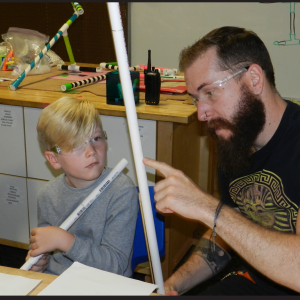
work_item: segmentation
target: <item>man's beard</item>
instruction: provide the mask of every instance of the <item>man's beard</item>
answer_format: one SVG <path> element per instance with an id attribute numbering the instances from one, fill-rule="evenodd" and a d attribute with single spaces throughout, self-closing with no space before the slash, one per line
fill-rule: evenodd
<path id="1" fill-rule="evenodd" d="M 210 121 L 207 125 L 209 134 L 216 141 L 219 166 L 222 172 L 229 177 L 237 176 L 250 169 L 252 165 L 252 159 L 251 154 L 254 152 L 253 145 L 257 137 L 264 127 L 265 123 L 265 108 L 260 98 L 256 96 L 248 89 L 246 85 L 242 85 L 241 90 L 241 95 L 238 109 L 233 118 L 232 123 L 222 118 L 218 118 Z M 232 135 L 226 139 L 216 135 L 215 130 L 220 128 L 229 129 Z"/>

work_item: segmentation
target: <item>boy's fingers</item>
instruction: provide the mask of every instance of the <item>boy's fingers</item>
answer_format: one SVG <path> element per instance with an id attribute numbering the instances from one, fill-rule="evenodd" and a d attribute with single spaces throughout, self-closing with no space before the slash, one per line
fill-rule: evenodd
<path id="1" fill-rule="evenodd" d="M 42 251 L 38 248 L 34 249 L 36 250 L 32 250 L 31 255 L 31 257 L 33 257 L 37 256 L 41 254 L 43 254 L 43 252 L 40 252 Z"/>
<path id="2" fill-rule="evenodd" d="M 25 259 L 26 262 L 31 256 L 30 254 L 32 250 L 29 250 Z"/>
<path id="3" fill-rule="evenodd" d="M 157 161 L 152 159 L 146 158 L 144 158 L 143 161 L 144 164 L 157 170 L 161 172 L 166 178 L 173 174 L 175 170 L 175 169 L 170 166 L 167 164 L 166 163 Z"/>

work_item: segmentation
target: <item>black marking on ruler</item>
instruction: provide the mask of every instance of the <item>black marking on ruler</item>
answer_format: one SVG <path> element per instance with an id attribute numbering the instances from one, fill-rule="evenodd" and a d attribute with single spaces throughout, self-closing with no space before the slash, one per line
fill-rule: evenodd
<path id="1" fill-rule="evenodd" d="M 111 181 L 109 179 L 102 187 L 99 191 L 102 192 L 107 186 Z"/>
<path id="2" fill-rule="evenodd" d="M 86 209 L 86 207 L 83 207 L 77 214 L 79 217 Z"/>

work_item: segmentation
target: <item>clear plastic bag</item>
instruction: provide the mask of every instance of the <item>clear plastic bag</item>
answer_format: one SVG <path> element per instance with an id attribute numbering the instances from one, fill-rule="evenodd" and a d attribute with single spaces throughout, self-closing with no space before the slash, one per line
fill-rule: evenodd
<path id="1" fill-rule="evenodd" d="M 10 27 L 7 33 L 7 37 L 9 41 L 12 46 L 14 53 L 14 57 L 15 67 L 11 75 L 14 76 L 20 76 L 25 70 L 32 62 L 45 46 L 45 44 L 49 41 L 49 37 L 43 34 L 33 30 L 14 27 Z M 28 74 L 29 75 L 43 74 L 51 72 L 51 67 L 48 61 L 44 55 L 35 66 Z"/>
<path id="2" fill-rule="evenodd" d="M 7 49 L 6 50 L 6 54 L 8 54 L 12 48 L 12 46 L 10 42 L 11 42 L 12 38 L 8 38 L 7 35 L 7 33 L 3 34 L 1 36 L 4 42 L 1 43 L 1 45 L 5 45 Z"/>
<path id="3" fill-rule="evenodd" d="M 51 67 L 55 66 L 59 64 L 64 64 L 64 62 L 55 52 L 50 49 L 46 52 L 45 56 L 49 63 Z"/>
<path id="4" fill-rule="evenodd" d="M 0 45 L 0 56 L 6 56 L 9 52 L 10 50 L 5 42 L 1 42 Z"/>
<path id="5" fill-rule="evenodd" d="M 7 39 L 7 34 L 3 34 L 1 35 L 4 42 L 1 42 L 0 45 L 0 70 L 3 70 L 10 71 L 14 69 L 14 64 L 13 57 L 10 56 L 13 56 L 12 47 L 10 43 L 8 37 Z M 10 64 L 8 65 L 5 63 L 9 62 Z"/>

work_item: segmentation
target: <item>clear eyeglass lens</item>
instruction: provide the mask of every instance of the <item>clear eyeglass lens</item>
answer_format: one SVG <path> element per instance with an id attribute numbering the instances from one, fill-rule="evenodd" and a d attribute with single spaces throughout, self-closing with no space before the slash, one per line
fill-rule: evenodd
<path id="1" fill-rule="evenodd" d="M 195 98 L 194 96 L 190 95 L 191 99 L 196 108 L 199 101 L 210 104 L 217 101 L 218 99 L 221 95 L 224 88 L 224 85 L 231 79 L 242 73 L 247 71 L 249 67 L 245 67 L 245 68 L 239 71 L 234 74 L 224 78 L 223 80 L 219 80 L 202 88 L 200 92 L 199 98 Z"/>
<path id="2" fill-rule="evenodd" d="M 67 154 L 76 156 L 77 155 L 81 155 L 85 150 L 87 146 L 88 142 L 87 140 L 84 144 L 76 146 L 71 152 L 65 153 Z"/>
<path id="3" fill-rule="evenodd" d="M 69 152 L 61 151 L 60 154 L 67 155 L 76 156 L 80 155 L 84 153 L 87 147 L 88 143 L 89 143 L 94 147 L 92 148 L 96 149 L 101 146 L 105 143 L 104 137 L 98 136 L 97 136 L 85 142 L 84 144 L 76 146 L 73 150 Z"/>
<path id="4" fill-rule="evenodd" d="M 198 98 L 197 98 L 190 94 L 191 100 L 196 107 L 197 107 L 199 101 L 210 104 L 217 101 L 221 94 L 223 89 L 223 84 L 212 84 L 205 86 L 201 91 Z"/>
<path id="5" fill-rule="evenodd" d="M 202 89 L 199 96 L 200 100 L 201 101 L 205 103 L 212 103 L 217 101 L 221 95 L 223 90 L 224 89 L 223 84 L 210 84 L 212 85 L 208 85 Z"/>

